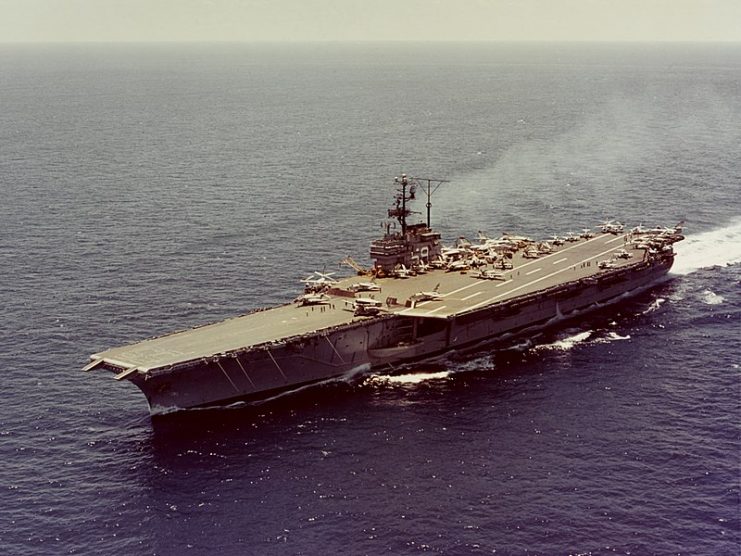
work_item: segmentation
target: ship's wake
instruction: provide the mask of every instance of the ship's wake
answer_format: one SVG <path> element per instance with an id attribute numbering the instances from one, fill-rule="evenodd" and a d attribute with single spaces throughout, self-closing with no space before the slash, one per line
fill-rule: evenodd
<path id="1" fill-rule="evenodd" d="M 701 298 L 703 302 L 708 305 L 717 305 L 722 304 L 726 299 L 722 296 L 717 294 L 711 290 L 705 289 L 701 294 Z"/>
<path id="2" fill-rule="evenodd" d="M 660 297 L 656 299 L 649 305 L 649 307 L 642 311 L 641 314 L 645 315 L 653 312 L 659 309 L 661 306 L 666 300 L 667 299 L 663 298 Z"/>
<path id="3" fill-rule="evenodd" d="M 375 385 L 385 385 L 389 384 L 396 385 L 414 385 L 429 381 L 440 380 L 446 379 L 450 377 L 453 371 L 428 372 L 420 372 L 416 373 L 412 372 L 404 374 L 392 375 L 373 375 L 369 376 L 366 382 Z"/>
<path id="4" fill-rule="evenodd" d="M 420 384 L 454 379 L 456 376 L 468 373 L 479 373 L 505 368 L 515 361 L 521 361 L 529 353 L 536 354 L 542 352 L 567 352 L 579 346 L 630 340 L 631 336 L 627 334 L 622 335 L 614 331 L 599 328 L 586 330 L 570 329 L 558 335 L 554 338 L 542 339 L 542 343 L 537 342 L 541 337 L 522 340 L 507 347 L 489 350 L 460 359 L 455 353 L 436 358 L 433 371 L 429 369 L 429 363 L 408 363 L 395 368 L 391 374 L 372 374 L 366 377 L 362 384 L 380 388 L 399 386 L 413 387 Z"/>
<path id="5" fill-rule="evenodd" d="M 553 342 L 537 345 L 533 347 L 533 351 L 557 351 L 564 352 L 569 351 L 578 346 L 582 345 L 612 343 L 612 342 L 630 340 L 631 335 L 621 335 L 614 331 L 594 330 L 589 330 L 576 333 L 571 332 Z"/>
<path id="6" fill-rule="evenodd" d="M 586 342 L 593 335 L 593 331 L 589 330 L 564 337 L 555 341 L 555 342 L 534 346 L 534 350 L 551 350 L 566 351 L 570 350 L 579 344 Z"/>
<path id="7" fill-rule="evenodd" d="M 685 240 L 676 244 L 675 249 L 677 256 L 671 273 L 675 275 L 686 275 L 701 269 L 716 266 L 722 266 L 741 263 L 741 218 L 735 220 L 729 225 L 719 229 L 688 236 Z"/>

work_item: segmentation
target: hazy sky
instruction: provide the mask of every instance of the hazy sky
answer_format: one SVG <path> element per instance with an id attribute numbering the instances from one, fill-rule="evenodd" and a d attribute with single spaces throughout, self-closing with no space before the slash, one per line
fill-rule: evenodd
<path id="1" fill-rule="evenodd" d="M 699 41 L 741 41 L 741 0 L 0 0 L 0 42 L 75 41 L 285 41 L 450 40 L 455 41 L 508 40 Z"/>

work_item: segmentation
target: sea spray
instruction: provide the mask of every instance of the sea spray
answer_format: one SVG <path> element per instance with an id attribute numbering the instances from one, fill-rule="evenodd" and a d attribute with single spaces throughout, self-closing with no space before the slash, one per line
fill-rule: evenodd
<path id="1" fill-rule="evenodd" d="M 724 227 L 695 235 L 690 235 L 682 242 L 678 243 L 675 247 L 677 255 L 671 273 L 675 275 L 686 275 L 701 269 L 714 266 L 734 264 L 741 262 L 741 217 Z"/>

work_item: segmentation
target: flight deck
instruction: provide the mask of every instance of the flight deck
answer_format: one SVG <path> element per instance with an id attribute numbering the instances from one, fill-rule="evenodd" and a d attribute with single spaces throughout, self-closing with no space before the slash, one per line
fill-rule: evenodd
<path id="1" fill-rule="evenodd" d="M 462 271 L 431 270 L 408 278 L 379 278 L 373 281 L 380 287 L 380 291 L 351 294 L 348 290 L 352 284 L 367 281 L 367 277 L 357 276 L 339 280 L 330 291 L 326 303 L 311 305 L 288 304 L 250 313 L 220 322 L 182 331 L 93 354 L 91 365 L 103 361 L 121 368 L 145 371 L 218 355 L 313 333 L 358 321 L 368 321 L 369 317 L 355 316 L 354 300 L 359 297 L 376 299 L 383 303 L 383 309 L 376 318 L 384 318 L 387 314 L 432 318 L 446 318 L 604 272 L 598 267 L 598 261 L 610 259 L 615 252 L 626 248 L 626 236 L 602 233 L 557 247 L 549 254 L 528 260 L 519 252 L 512 257 L 513 268 L 502 272 L 504 280 L 488 280 L 476 278 L 472 270 Z M 614 268 L 629 265 L 641 260 L 645 252 L 639 249 L 626 249 L 633 257 L 625 259 L 613 259 Z M 413 304 L 408 301 L 417 293 L 435 290 L 440 296 Z M 332 295 L 331 291 L 345 291 L 343 295 Z M 388 304 L 389 298 L 396 301 Z"/>

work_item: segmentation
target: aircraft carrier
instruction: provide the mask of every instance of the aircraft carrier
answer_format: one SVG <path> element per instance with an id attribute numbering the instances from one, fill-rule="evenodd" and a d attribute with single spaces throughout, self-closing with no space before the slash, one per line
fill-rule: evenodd
<path id="1" fill-rule="evenodd" d="M 152 414 L 197 407 L 227 405 L 236 401 L 263 399 L 321 381 L 454 352 L 465 352 L 527 336 L 563 320 L 645 290 L 666 275 L 674 261 L 673 243 L 683 239 L 681 224 L 672 228 L 627 228 L 611 221 L 593 229 L 540 241 L 507 234 L 494 240 L 482 234 L 473 242 L 460 238 L 453 247 L 443 247 L 440 234 L 430 228 L 430 196 L 443 180 L 402 176 L 395 179 L 396 191 L 383 237 L 371 243 L 372 268 L 364 269 L 348 258 L 358 275 L 336 281 L 327 273 L 316 273 L 304 280 L 304 291 L 294 302 L 93 354 L 84 371 L 103 369 L 115 373 L 113 379 L 131 381 L 144 392 Z M 418 190 L 427 194 L 427 223 L 407 224 L 410 204 Z"/>

